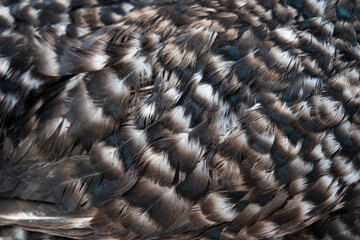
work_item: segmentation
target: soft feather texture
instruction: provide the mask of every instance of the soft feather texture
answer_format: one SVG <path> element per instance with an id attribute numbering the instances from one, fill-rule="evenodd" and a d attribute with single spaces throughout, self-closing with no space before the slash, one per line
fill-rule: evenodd
<path id="1" fill-rule="evenodd" d="M 360 3 L 355 0 L 284 0 L 124 1 L 101 0 L 11 1 L 4 0 L 0 5 L 0 225 L 18 226 L 31 232 L 15 229 L 14 235 L 41 237 L 34 232 L 81 239 L 360 239 L 359 211 L 360 141 Z M 3 227 L 4 234 L 11 230 Z"/>

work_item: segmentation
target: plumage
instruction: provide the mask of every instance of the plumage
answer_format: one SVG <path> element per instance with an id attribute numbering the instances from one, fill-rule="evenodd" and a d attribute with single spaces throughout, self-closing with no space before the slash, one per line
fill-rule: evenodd
<path id="1" fill-rule="evenodd" d="M 359 239 L 360 161 L 360 3 L 356 0 L 268 0 L 138 1 L 92 0 L 18 1 L 5 0 L 0 3 L 0 236 L 10 239 L 252 239 Z"/>

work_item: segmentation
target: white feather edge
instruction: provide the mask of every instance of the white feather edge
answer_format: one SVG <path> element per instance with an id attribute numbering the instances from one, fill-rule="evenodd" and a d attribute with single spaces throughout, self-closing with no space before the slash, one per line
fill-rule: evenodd
<path id="1" fill-rule="evenodd" d="M 0 209 L 0 226 L 7 225 L 11 225 L 15 223 L 22 226 L 27 227 L 33 226 L 37 228 L 41 228 L 43 222 L 47 227 L 44 228 L 48 228 L 49 222 L 55 223 L 58 228 L 66 227 L 69 228 L 83 228 L 90 227 L 90 222 L 93 218 L 96 212 L 96 209 L 80 210 L 76 210 L 75 212 L 69 213 L 62 211 L 60 206 L 53 204 L 47 203 L 43 203 L 34 201 L 14 200 L 0 199 L 0 205 L 5 207 Z"/>

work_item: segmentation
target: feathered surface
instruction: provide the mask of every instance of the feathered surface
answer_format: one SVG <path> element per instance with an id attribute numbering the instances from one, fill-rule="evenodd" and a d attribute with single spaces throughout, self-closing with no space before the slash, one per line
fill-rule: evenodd
<path id="1" fill-rule="evenodd" d="M 0 225 L 20 226 L 16 234 L 41 237 L 36 232 L 81 239 L 358 239 L 360 235 L 360 64 L 360 3 L 356 0 L 246 0 L 162 1 L 62 0 L 4 0 L 0 5 Z"/>

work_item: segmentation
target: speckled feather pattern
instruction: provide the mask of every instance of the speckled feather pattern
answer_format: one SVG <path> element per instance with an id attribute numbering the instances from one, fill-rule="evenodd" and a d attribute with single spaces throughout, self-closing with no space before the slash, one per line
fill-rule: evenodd
<path id="1" fill-rule="evenodd" d="M 186 1 L 38 0 L 5 1 L 0 2 L 0 203 L 0 225 L 17 225 L 26 230 L 54 235 L 82 239 L 353 239 L 360 239 L 360 48 L 360 3 L 355 0 L 221 0 Z"/>

